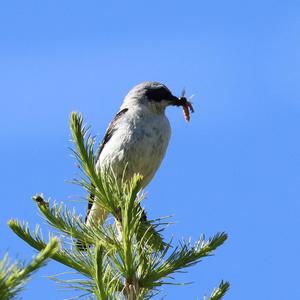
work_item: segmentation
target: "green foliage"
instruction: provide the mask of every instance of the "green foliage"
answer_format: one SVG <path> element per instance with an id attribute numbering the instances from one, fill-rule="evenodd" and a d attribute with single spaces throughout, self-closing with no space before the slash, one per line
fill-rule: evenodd
<path id="1" fill-rule="evenodd" d="M 39 211 L 48 224 L 56 230 L 60 232 L 61 248 L 52 254 L 52 259 L 67 266 L 82 275 L 84 279 L 77 279 L 65 280 L 54 278 L 59 282 L 70 288 L 82 291 L 82 296 L 87 296 L 91 299 L 148 299 L 156 295 L 164 284 L 176 284 L 172 279 L 173 274 L 194 265 L 204 258 L 213 254 L 214 250 L 224 243 L 227 238 L 226 233 L 219 233 L 206 241 L 203 236 L 193 245 L 189 242 L 183 241 L 176 246 L 163 240 L 161 232 L 164 228 L 162 220 L 150 221 L 145 220 L 141 203 L 144 197 L 140 190 L 140 184 L 141 176 L 137 174 L 128 182 L 116 177 L 112 170 L 107 170 L 99 174 L 95 168 L 94 145 L 95 139 L 90 136 L 88 128 L 83 125 L 82 117 L 72 112 L 70 123 L 71 131 L 75 146 L 73 152 L 83 173 L 82 177 L 75 180 L 75 183 L 81 185 L 86 191 L 95 195 L 95 200 L 101 208 L 112 215 L 115 222 L 107 220 L 102 224 L 85 224 L 75 211 L 70 212 L 64 204 L 51 203 L 45 200 L 42 195 L 38 195 L 33 198 Z M 41 232 L 38 227 L 31 233 L 28 225 L 12 219 L 8 224 L 16 234 L 31 246 L 38 250 L 45 249 L 46 245 Z M 221 299 L 230 284 L 221 282 L 220 286 L 212 293 L 209 299 L 214 300 Z M 86 251 L 80 251 L 75 246 L 77 239 L 87 245 Z"/>
<path id="2" fill-rule="evenodd" d="M 23 263 L 16 261 L 10 264 L 7 254 L 0 262 L 0 299 L 3 300 L 15 299 L 24 287 L 24 286 L 34 272 L 44 265 L 47 259 L 51 257 L 58 250 L 59 244 L 57 239 L 53 237 L 47 245 L 44 245 L 43 250 L 41 250 L 35 258 L 27 265 Z"/>
<path id="3" fill-rule="evenodd" d="M 228 290 L 230 286 L 229 282 L 227 282 L 221 281 L 218 288 L 214 289 L 214 290 L 209 298 L 210 299 L 207 299 L 205 296 L 203 300 L 217 300 L 223 299 L 222 298 Z"/>

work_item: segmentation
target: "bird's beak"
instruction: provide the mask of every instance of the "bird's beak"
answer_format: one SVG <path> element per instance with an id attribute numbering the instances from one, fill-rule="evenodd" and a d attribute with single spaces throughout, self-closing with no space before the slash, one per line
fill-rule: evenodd
<path id="1" fill-rule="evenodd" d="M 183 106 L 183 101 L 177 97 L 172 95 L 172 96 L 169 100 L 168 98 L 169 105 L 176 106 Z"/>

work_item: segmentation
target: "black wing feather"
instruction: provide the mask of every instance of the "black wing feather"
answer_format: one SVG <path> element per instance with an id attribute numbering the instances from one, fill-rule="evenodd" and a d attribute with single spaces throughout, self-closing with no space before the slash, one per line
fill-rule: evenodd
<path id="1" fill-rule="evenodd" d="M 125 108 L 123 109 L 117 113 L 113 120 L 110 122 L 109 126 L 99 147 L 96 154 L 96 162 L 97 162 L 104 147 L 111 138 L 115 129 L 116 122 L 128 111 L 128 108 Z"/>

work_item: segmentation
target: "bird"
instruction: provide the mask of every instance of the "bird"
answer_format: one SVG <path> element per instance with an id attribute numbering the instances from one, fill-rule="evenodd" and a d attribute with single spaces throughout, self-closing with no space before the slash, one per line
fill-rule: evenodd
<path id="1" fill-rule="evenodd" d="M 121 178 L 125 181 L 130 179 L 136 174 L 141 174 L 141 180 L 140 185 L 143 190 L 152 179 L 159 168 L 164 157 L 168 146 L 171 135 L 171 128 L 170 123 L 165 113 L 167 107 L 172 106 L 179 106 L 183 107 L 185 113 L 188 108 L 193 112 L 193 108 L 190 102 L 183 95 L 179 98 L 173 95 L 167 86 L 159 82 L 146 81 L 134 86 L 128 93 L 124 99 L 119 111 L 110 123 L 97 152 L 95 169 L 99 173 L 110 168 L 114 173 L 116 178 Z M 95 202 L 94 195 L 90 195 L 85 221 L 86 225 L 89 225 L 103 222 L 107 217 L 107 212 Z"/>

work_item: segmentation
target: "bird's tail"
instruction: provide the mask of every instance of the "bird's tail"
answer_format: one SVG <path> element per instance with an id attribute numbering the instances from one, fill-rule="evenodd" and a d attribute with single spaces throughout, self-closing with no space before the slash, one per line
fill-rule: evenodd
<path id="1" fill-rule="evenodd" d="M 85 223 L 87 226 L 91 226 L 91 224 L 96 224 L 100 226 L 105 220 L 107 216 L 107 213 L 95 202 L 95 198 L 94 194 L 90 194 L 88 203 L 87 212 L 85 218 Z M 80 251 L 87 251 L 90 247 L 92 245 L 88 243 L 81 240 L 77 240 L 75 243 L 75 247 Z"/>
<path id="2" fill-rule="evenodd" d="M 138 241 L 142 241 L 153 249 L 156 250 L 163 251 L 166 245 L 160 233 L 156 229 L 156 225 L 153 225 L 147 218 L 145 211 L 141 208 L 142 210 L 141 220 L 138 233 L 137 235 L 137 239 Z"/>
<path id="3" fill-rule="evenodd" d="M 91 244 L 84 242 L 80 240 L 76 240 L 75 245 L 76 249 L 79 251 L 84 252 L 88 250 L 90 248 Z"/>

